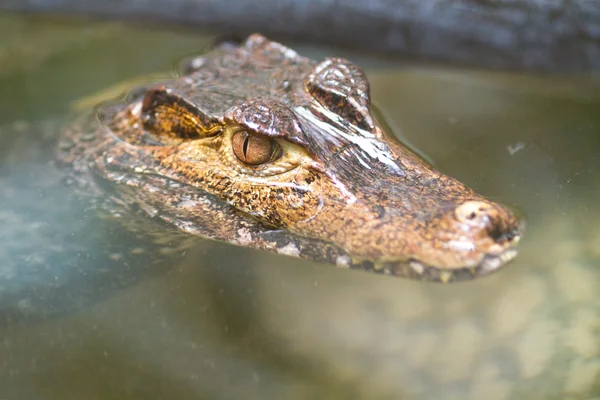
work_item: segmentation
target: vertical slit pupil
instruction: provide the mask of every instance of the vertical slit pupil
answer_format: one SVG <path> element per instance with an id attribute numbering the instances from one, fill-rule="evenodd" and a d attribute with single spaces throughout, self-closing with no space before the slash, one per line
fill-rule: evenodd
<path id="1" fill-rule="evenodd" d="M 249 141 L 249 135 L 247 135 L 244 141 L 243 146 L 243 153 L 245 158 L 247 158 L 247 152 Z"/>

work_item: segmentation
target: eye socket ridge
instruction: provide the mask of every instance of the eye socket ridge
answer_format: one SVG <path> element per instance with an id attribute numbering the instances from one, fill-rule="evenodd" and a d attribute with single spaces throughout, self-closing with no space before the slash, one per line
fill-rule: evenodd
<path id="1" fill-rule="evenodd" d="M 181 97 L 172 93 L 166 88 L 155 88 L 148 91 L 144 97 L 142 104 L 142 119 L 144 127 L 156 136 L 184 140 L 192 140 L 215 135 L 221 130 L 220 123 L 205 115 L 196 107 Z"/>
<path id="2" fill-rule="evenodd" d="M 232 139 L 232 146 L 234 154 L 240 162 L 250 166 L 258 166 L 275 161 L 281 157 L 283 153 L 282 149 L 275 139 L 243 129 L 233 132 Z"/>

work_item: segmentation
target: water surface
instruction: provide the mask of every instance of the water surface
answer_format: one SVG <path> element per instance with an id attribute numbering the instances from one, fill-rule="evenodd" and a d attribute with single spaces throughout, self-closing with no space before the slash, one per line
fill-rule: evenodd
<path id="1" fill-rule="evenodd" d="M 20 311 L 0 325 L 0 398 L 15 399 L 309 399 L 600 399 L 600 137 L 600 86 L 595 76 L 540 76 L 426 67 L 348 56 L 366 68 L 372 84 L 372 97 L 393 131 L 444 171 L 491 198 L 519 208 L 529 223 L 516 261 L 495 275 L 472 282 L 445 286 L 379 276 L 198 240 L 185 252 L 169 241 L 170 252 L 151 252 L 165 243 L 148 242 L 111 220 L 99 219 L 62 186 L 61 176 L 50 163 L 57 125 L 70 118 L 73 105 L 93 104 L 95 92 L 137 76 L 169 71 L 179 57 L 204 48 L 210 39 L 187 31 L 171 32 L 110 24 L 87 24 L 0 16 L 0 191 L 0 283 L 0 298 Z M 322 58 L 324 49 L 309 49 Z"/>

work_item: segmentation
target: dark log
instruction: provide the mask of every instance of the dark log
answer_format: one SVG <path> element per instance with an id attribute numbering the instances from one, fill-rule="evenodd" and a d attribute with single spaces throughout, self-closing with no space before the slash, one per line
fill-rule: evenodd
<path id="1" fill-rule="evenodd" d="M 19 11 L 85 15 L 100 18 L 112 18 L 194 25 L 213 32 L 244 35 L 258 31 L 277 39 L 301 39 L 308 42 L 329 44 L 350 48 L 492 68 L 556 71 L 587 71 L 600 69 L 600 1 L 588 0 L 325 0 L 318 1 L 300 0 L 264 0 L 260 1 L 228 0 L 0 0 L 0 9 Z"/>

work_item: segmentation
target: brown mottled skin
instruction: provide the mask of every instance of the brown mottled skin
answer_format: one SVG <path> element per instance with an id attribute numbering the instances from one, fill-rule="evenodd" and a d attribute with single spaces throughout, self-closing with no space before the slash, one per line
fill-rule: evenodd
<path id="1" fill-rule="evenodd" d="M 86 122 L 76 124 L 66 132 L 59 146 L 59 160 L 70 167 L 77 181 L 115 189 L 113 196 L 124 204 L 135 205 L 187 232 L 248 247 L 258 248 L 376 272 L 444 282 L 470 279 L 493 271 L 515 256 L 514 245 L 518 242 L 523 225 L 507 208 L 489 201 L 452 178 L 438 172 L 406 148 L 386 135 L 370 111 L 369 85 L 363 70 L 345 59 L 331 58 L 319 62 L 297 55 L 293 50 L 254 34 L 239 46 L 224 45 L 191 62 L 183 76 L 137 92 L 124 102 L 103 107 Z"/>

